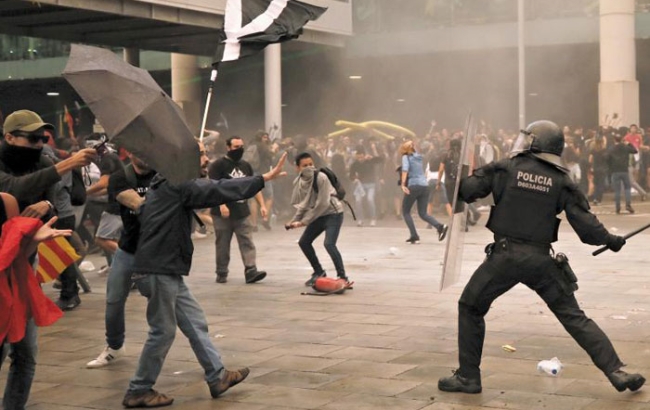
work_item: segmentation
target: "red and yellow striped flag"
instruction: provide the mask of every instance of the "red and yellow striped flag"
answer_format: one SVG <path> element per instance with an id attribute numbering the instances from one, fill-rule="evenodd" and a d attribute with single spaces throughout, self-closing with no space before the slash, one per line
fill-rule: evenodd
<path id="1" fill-rule="evenodd" d="M 80 257 L 69 243 L 64 237 L 59 237 L 42 242 L 38 247 L 39 262 L 37 272 L 37 276 L 40 283 L 46 283 L 52 281 L 57 277 L 70 265 L 80 259 Z"/>

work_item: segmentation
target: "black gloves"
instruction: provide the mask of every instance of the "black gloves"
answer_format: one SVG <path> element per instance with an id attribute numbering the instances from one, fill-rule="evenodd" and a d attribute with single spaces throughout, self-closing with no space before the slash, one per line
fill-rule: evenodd
<path id="1" fill-rule="evenodd" d="M 608 238 L 607 244 L 608 248 L 614 252 L 616 252 L 620 251 L 622 247 L 626 244 L 626 239 L 621 236 L 616 235 L 612 235 L 610 234 Z"/>

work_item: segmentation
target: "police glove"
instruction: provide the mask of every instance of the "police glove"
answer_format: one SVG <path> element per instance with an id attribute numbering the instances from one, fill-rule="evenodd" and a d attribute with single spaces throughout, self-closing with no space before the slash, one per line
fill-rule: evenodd
<path id="1" fill-rule="evenodd" d="M 614 252 L 616 252 L 620 251 L 622 247 L 626 244 L 626 239 L 621 236 L 615 235 L 611 235 L 610 233 L 607 243 L 608 248 Z"/>

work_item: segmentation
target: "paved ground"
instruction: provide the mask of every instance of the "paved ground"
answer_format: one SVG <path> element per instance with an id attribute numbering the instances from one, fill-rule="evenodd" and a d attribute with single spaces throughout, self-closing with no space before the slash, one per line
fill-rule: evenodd
<path id="1" fill-rule="evenodd" d="M 491 238 L 485 227 L 468 232 L 462 283 L 442 293 L 437 292 L 443 248 L 432 230 L 421 229 L 422 245 L 408 245 L 403 242 L 408 236 L 403 223 L 394 220 L 373 228 L 357 228 L 348 221 L 339 241 L 350 277 L 356 281 L 355 289 L 343 295 L 319 297 L 301 295 L 310 270 L 297 245 L 298 232 L 286 232 L 281 228 L 257 234 L 259 267 L 269 271 L 269 277 L 260 284 L 244 285 L 242 264 L 235 249 L 230 281 L 225 285 L 214 284 L 214 260 L 212 238 L 197 240 L 193 271 L 187 282 L 207 312 L 210 330 L 227 366 L 250 366 L 253 372 L 246 382 L 216 400 L 211 399 L 201 371 L 184 336 L 179 332 L 156 388 L 177 398 L 173 408 L 253 410 L 266 409 L 381 409 L 472 410 L 476 409 L 637 410 L 650 408 L 650 390 L 646 387 L 636 394 L 616 392 L 533 293 L 520 285 L 496 302 L 489 314 L 483 364 L 483 393 L 475 396 L 440 393 L 436 387 L 438 377 L 450 375 L 457 364 L 456 331 L 456 303 L 463 284 L 482 258 L 482 249 Z M 147 330 L 144 314 L 145 300 L 133 292 L 127 306 L 127 356 L 105 369 L 87 370 L 84 365 L 103 349 L 104 278 L 88 272 L 94 293 L 83 295 L 83 304 L 52 327 L 40 329 L 40 356 L 29 408 L 33 410 L 118 409 L 128 382 L 133 373 Z M 593 248 L 581 244 L 565 220 L 556 249 L 567 253 L 580 280 L 578 298 L 586 312 L 608 333 L 629 369 L 650 375 L 650 305 L 646 263 L 650 258 L 646 246 L 650 233 L 637 236 L 618 254 L 589 255 Z M 623 233 L 649 222 L 650 206 L 642 202 L 634 215 L 614 215 L 611 205 L 595 208 L 608 228 Z M 558 378 L 537 373 L 536 362 L 557 356 L 566 367 Z M 331 264 L 320 244 L 317 250 L 332 273 Z M 518 349 L 512 354 L 501 349 L 506 343 Z M 4 386 L 7 365 L 0 375 L 0 386 Z M 98 267 L 101 260 L 95 255 L 91 259 Z M 48 285 L 47 294 L 56 295 Z"/>

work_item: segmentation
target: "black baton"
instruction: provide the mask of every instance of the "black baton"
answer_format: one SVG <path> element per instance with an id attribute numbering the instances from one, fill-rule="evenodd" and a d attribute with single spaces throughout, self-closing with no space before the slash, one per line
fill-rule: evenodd
<path id="1" fill-rule="evenodd" d="M 642 227 L 623 236 L 623 238 L 627 240 L 628 239 L 632 237 L 649 228 L 650 228 L 650 224 L 647 224 Z M 604 252 L 610 248 L 607 246 L 603 246 L 592 253 L 593 256 L 596 256 Z"/>

